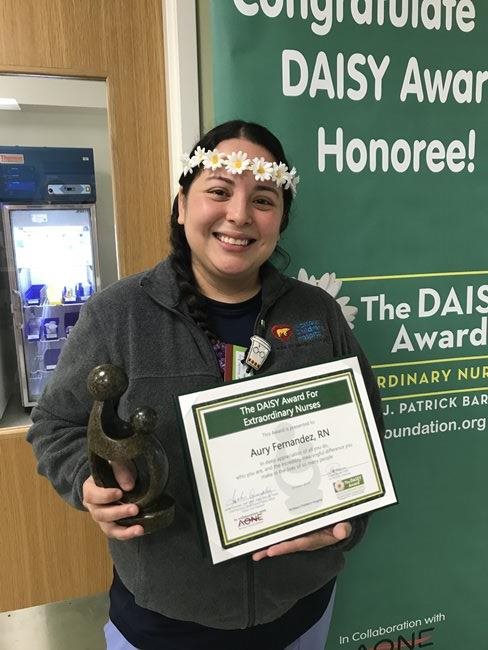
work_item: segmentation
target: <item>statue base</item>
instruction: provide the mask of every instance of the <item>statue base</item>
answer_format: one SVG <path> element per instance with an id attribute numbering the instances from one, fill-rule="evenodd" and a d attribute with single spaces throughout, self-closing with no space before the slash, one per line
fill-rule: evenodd
<path id="1" fill-rule="evenodd" d="M 160 528 L 168 527 L 174 521 L 175 507 L 175 502 L 173 498 L 168 495 L 163 494 L 158 500 L 147 507 L 141 509 L 137 515 L 117 520 L 115 523 L 122 526 L 127 527 L 139 524 L 143 526 L 145 535 L 151 533 Z"/>

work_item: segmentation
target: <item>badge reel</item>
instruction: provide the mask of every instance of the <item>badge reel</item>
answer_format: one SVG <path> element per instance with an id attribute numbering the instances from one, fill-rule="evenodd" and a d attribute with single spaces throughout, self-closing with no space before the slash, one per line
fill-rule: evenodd
<path id="1" fill-rule="evenodd" d="M 271 347 L 269 343 L 263 338 L 254 334 L 251 338 L 251 344 L 249 348 L 245 359 L 245 363 L 251 371 L 258 371 L 262 366 L 270 353 Z"/>

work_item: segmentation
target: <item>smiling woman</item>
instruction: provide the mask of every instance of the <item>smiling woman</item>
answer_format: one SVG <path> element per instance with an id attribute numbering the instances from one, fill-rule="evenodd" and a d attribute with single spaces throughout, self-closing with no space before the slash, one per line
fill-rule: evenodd
<path id="1" fill-rule="evenodd" d="M 294 649 L 310 650 L 324 647 L 332 608 L 335 580 L 344 563 L 343 553 L 359 542 L 367 526 L 364 516 L 331 526 L 216 565 L 201 553 L 199 519 L 180 436 L 174 396 L 219 385 L 237 375 L 237 352 L 250 346 L 251 338 L 260 338 L 269 353 L 261 367 L 270 374 L 347 356 L 358 356 L 379 427 L 382 419 L 376 384 L 369 366 L 335 300 L 320 288 L 283 276 L 269 261 L 287 224 L 298 177 L 288 163 L 279 140 L 263 126 L 236 120 L 222 124 L 206 134 L 183 161 L 184 168 L 171 216 L 171 255 L 150 271 L 120 281 L 90 299 L 70 337 L 51 382 L 34 413 L 29 437 L 38 456 L 40 469 L 75 507 L 85 507 L 109 539 L 115 568 L 110 597 L 110 620 L 105 630 L 109 649 L 156 648 L 277 650 Z M 135 405 L 147 404 L 159 415 L 156 434 L 165 447 L 171 469 L 167 490 L 176 499 L 176 517 L 171 527 L 145 536 L 141 524 L 122 526 L 117 521 L 137 513 L 137 505 L 117 501 L 136 485 L 131 466 L 113 465 L 115 477 L 121 489 L 98 487 L 91 476 L 86 453 L 86 430 L 91 404 L 85 385 L 87 374 L 99 363 L 114 363 L 125 370 L 129 387 L 119 405 L 119 416 L 127 421 Z M 317 337 L 306 341 L 293 338 L 303 321 L 317 323 Z M 290 332 L 285 341 L 274 335 L 278 327 Z"/>
<path id="2" fill-rule="evenodd" d="M 191 185 L 186 195 L 180 190 L 178 204 L 178 224 L 184 226 L 185 236 L 192 253 L 192 269 L 200 291 L 207 297 L 228 302 L 238 302 L 250 298 L 259 291 L 259 268 L 272 254 L 279 238 L 284 206 L 282 190 L 276 187 L 272 180 L 256 180 L 254 174 L 240 172 L 233 173 L 219 170 L 203 169 Z M 245 152 L 248 158 L 272 158 L 271 154 L 263 147 L 243 138 L 233 138 L 220 143 L 219 150 L 229 155 Z"/>

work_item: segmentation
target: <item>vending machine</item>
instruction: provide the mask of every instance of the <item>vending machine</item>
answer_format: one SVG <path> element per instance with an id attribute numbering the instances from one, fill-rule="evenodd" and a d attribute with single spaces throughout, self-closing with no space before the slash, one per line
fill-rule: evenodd
<path id="1" fill-rule="evenodd" d="M 22 404 L 26 407 L 36 403 L 56 366 L 62 348 L 78 319 L 81 307 L 100 286 L 96 233 L 95 192 L 93 153 L 91 149 L 11 147 L 0 147 L 0 192 L 13 324 Z M 1 164 L 2 157 L 10 162 Z"/>

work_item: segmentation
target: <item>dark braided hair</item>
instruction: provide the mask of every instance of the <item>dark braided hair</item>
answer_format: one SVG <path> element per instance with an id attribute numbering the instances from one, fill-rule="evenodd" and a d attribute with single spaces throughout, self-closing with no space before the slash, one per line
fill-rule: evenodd
<path id="1" fill-rule="evenodd" d="M 170 225 L 171 263 L 174 270 L 181 297 L 180 301 L 186 303 L 190 315 L 196 323 L 213 343 L 217 337 L 209 330 L 205 300 L 198 290 L 192 268 L 191 259 L 191 251 L 185 235 L 184 226 L 178 223 L 178 195 L 173 202 Z M 193 147 L 190 158 L 198 146 L 210 150 L 217 148 L 219 143 L 227 139 L 242 138 L 268 149 L 277 162 L 283 162 L 290 168 L 280 141 L 266 128 L 258 124 L 239 120 L 232 120 L 217 126 L 204 135 Z M 284 208 L 280 229 L 281 233 L 287 228 L 293 196 L 291 189 L 283 189 L 283 198 Z M 199 166 L 193 169 L 193 174 L 180 175 L 179 182 L 183 196 L 187 195 L 191 185 L 203 169 Z M 287 255 L 280 249 L 278 253 L 287 260 Z"/>

